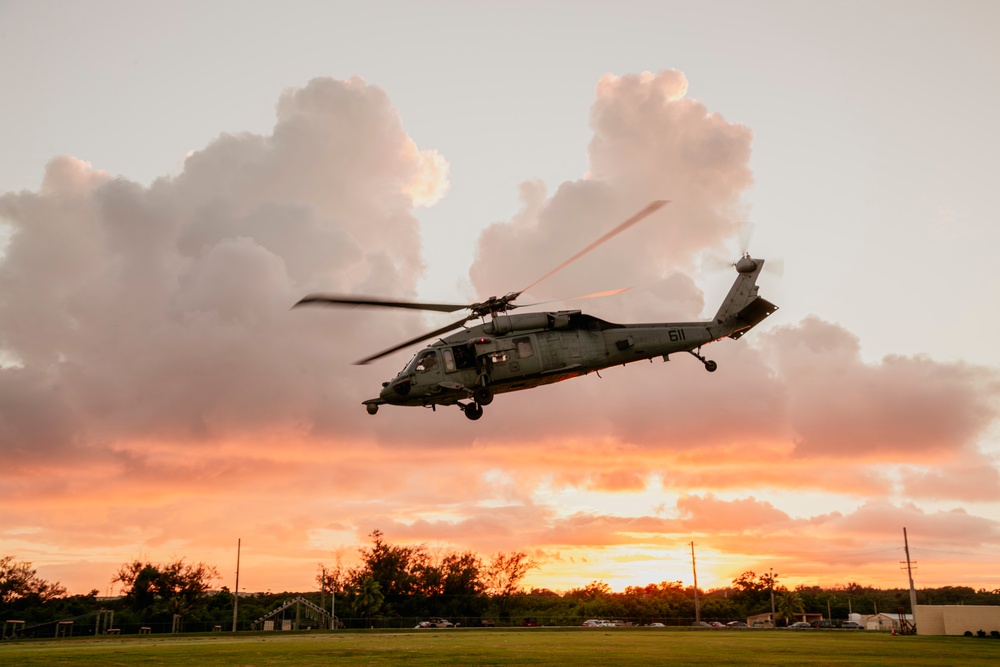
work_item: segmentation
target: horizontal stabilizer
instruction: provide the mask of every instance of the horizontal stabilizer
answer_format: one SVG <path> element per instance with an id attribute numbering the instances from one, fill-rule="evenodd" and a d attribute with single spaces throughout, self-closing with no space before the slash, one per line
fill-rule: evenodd
<path id="1" fill-rule="evenodd" d="M 748 331 L 778 309 L 775 305 L 758 296 L 735 315 L 734 324 L 739 328 L 728 336 L 735 340 L 740 338 Z"/>

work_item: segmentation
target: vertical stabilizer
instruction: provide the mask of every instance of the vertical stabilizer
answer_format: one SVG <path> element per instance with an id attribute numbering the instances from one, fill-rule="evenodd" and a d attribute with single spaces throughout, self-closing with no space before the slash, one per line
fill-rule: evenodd
<path id="1" fill-rule="evenodd" d="M 758 288 L 756 281 L 765 263 L 763 259 L 754 259 L 745 254 L 735 265 L 739 274 L 714 319 L 711 328 L 714 340 L 727 336 L 736 340 L 758 323 L 777 310 L 776 306 L 758 296 Z"/>

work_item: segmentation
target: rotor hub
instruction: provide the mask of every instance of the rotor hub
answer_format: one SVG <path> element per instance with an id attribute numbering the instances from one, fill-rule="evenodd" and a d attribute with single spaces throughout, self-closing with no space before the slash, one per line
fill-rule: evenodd
<path id="1" fill-rule="evenodd" d="M 735 267 L 738 272 L 742 274 L 750 274 L 758 268 L 758 262 L 750 257 L 748 253 L 746 253 L 736 262 Z"/>

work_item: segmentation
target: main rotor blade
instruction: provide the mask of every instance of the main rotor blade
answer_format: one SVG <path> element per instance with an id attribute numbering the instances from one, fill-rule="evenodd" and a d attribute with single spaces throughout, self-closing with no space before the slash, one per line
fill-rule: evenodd
<path id="1" fill-rule="evenodd" d="M 556 299 L 517 306 L 519 308 L 532 307 L 565 301 L 575 301 L 616 295 L 629 290 L 632 287 L 625 287 L 616 289 L 603 291 L 565 299 Z"/>
<path id="2" fill-rule="evenodd" d="M 446 304 L 391 300 L 375 297 L 360 297 L 317 294 L 310 294 L 300 300 L 293 307 L 312 304 L 327 305 L 350 305 L 397 308 L 424 310 L 443 312 L 452 312 L 470 307 L 466 305 Z"/>
<path id="3" fill-rule="evenodd" d="M 356 365 L 363 365 L 404 348 L 453 330 L 461 326 L 467 322 L 469 318 L 465 317 L 456 322 L 409 340 L 353 363 Z"/>
<path id="4" fill-rule="evenodd" d="M 653 202 L 636 214 L 586 247 L 551 271 L 517 293 L 519 294 L 523 293 L 545 280 L 610 239 L 647 217 L 670 202 L 666 200 L 658 200 Z"/>

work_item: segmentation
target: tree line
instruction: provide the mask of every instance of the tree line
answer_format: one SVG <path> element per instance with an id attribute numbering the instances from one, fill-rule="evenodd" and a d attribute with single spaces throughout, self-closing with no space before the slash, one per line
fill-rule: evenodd
<path id="1" fill-rule="evenodd" d="M 539 565 L 523 552 L 500 552 L 484 558 L 470 551 L 433 551 L 424 546 L 390 544 L 379 529 L 369 534 L 370 544 L 358 548 L 358 564 L 350 568 L 318 564 L 315 589 L 309 592 L 240 595 L 236 627 L 243 630 L 296 594 L 327 610 L 333 606 L 344 627 L 411 627 L 416 620 L 443 617 L 478 626 L 483 620 L 500 625 L 517 624 L 527 617 L 550 625 L 576 625 L 589 618 L 619 619 L 639 623 L 659 622 L 671 625 L 688 625 L 695 620 L 695 590 L 678 581 L 628 587 L 617 593 L 601 580 L 563 592 L 523 587 L 524 577 Z M 121 597 L 101 599 L 96 589 L 85 595 L 67 596 L 64 586 L 41 579 L 30 563 L 7 556 L 0 558 L 0 620 L 24 620 L 24 633 L 52 637 L 56 621 L 76 619 L 79 634 L 91 633 L 101 626 L 93 620 L 100 614 L 114 613 L 114 626 L 125 632 L 138 632 L 141 626 L 155 631 L 232 629 L 234 594 L 227 587 L 217 591 L 211 586 L 220 577 L 215 566 L 181 560 L 156 564 L 139 560 L 124 563 L 110 579 L 121 586 Z M 827 588 L 800 585 L 790 589 L 781 582 L 779 574 L 746 571 L 725 587 L 697 591 L 701 620 L 726 622 L 772 611 L 772 593 L 778 625 L 790 622 L 803 613 L 817 613 L 828 619 L 845 620 L 850 613 L 895 613 L 900 606 L 909 611 L 909 595 L 906 589 L 880 589 L 855 583 Z M 923 604 L 1000 604 L 1000 591 L 957 586 L 918 590 L 918 601 Z"/>

